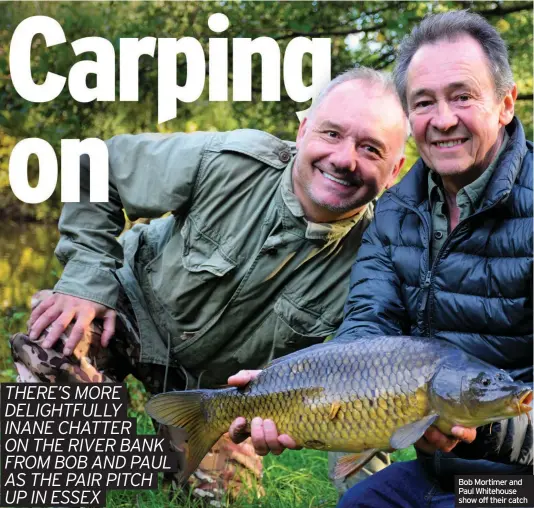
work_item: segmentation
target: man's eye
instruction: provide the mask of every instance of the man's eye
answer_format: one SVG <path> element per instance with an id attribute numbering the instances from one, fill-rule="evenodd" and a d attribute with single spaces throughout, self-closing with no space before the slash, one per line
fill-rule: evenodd
<path id="1" fill-rule="evenodd" d="M 416 109 L 420 109 L 425 108 L 431 105 L 431 101 L 427 100 L 423 100 L 415 103 L 415 107 Z"/>
<path id="2" fill-rule="evenodd" d="M 456 97 L 457 100 L 463 102 L 468 101 L 470 98 L 470 96 L 466 94 L 461 94 Z"/>
<path id="3" fill-rule="evenodd" d="M 375 147 L 371 145 L 364 145 L 364 149 L 369 152 L 373 153 L 377 155 L 380 155 L 380 151 Z"/>
<path id="4" fill-rule="evenodd" d="M 331 138 L 335 138 L 339 137 L 338 133 L 335 131 L 326 131 L 326 135 Z"/>

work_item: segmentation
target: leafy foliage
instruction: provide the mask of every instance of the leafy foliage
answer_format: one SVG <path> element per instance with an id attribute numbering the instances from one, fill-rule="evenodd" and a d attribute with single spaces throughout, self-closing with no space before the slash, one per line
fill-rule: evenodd
<path id="1" fill-rule="evenodd" d="M 527 128 L 527 137 L 532 138 L 532 4 L 528 2 L 415 2 L 370 1 L 366 2 L 217 2 L 11 2 L 3 5 L 0 29 L 0 160 L 0 212 L 8 216 L 21 215 L 40 220 L 57 218 L 59 207 L 58 195 L 40 205 L 25 205 L 18 201 L 10 190 L 7 175 L 9 155 L 14 145 L 23 138 L 38 137 L 45 139 L 57 150 L 61 139 L 96 137 L 104 139 L 120 133 L 150 131 L 162 132 L 248 128 L 262 129 L 288 139 L 294 138 L 298 125 L 294 111 L 305 109 L 309 105 L 292 102 L 281 85 L 282 95 L 280 102 L 261 102 L 261 63 L 259 57 L 253 57 L 253 102 L 209 102 L 206 93 L 194 103 L 179 103 L 177 119 L 157 125 L 157 48 L 155 57 L 143 56 L 139 58 L 139 102 L 122 102 L 118 101 L 120 38 L 149 36 L 178 38 L 190 36 L 200 40 L 209 59 L 208 39 L 216 35 L 207 27 L 210 14 L 221 12 L 228 16 L 231 26 L 219 36 L 229 38 L 229 87 L 232 83 L 232 38 L 269 36 L 277 41 L 283 55 L 288 42 L 298 36 L 332 38 L 332 76 L 356 64 L 391 69 L 400 40 L 427 13 L 467 7 L 482 14 L 497 27 L 507 41 L 522 100 L 516 109 Z M 35 36 L 32 47 L 32 70 L 35 82 L 42 83 L 48 71 L 66 76 L 74 63 L 83 59 L 94 59 L 94 53 L 75 55 L 70 43 L 83 37 L 96 36 L 107 38 L 115 48 L 116 101 L 110 102 L 77 103 L 70 95 L 67 86 L 55 100 L 39 104 L 30 103 L 19 96 L 9 77 L 9 47 L 13 32 L 21 21 L 33 15 L 51 16 L 61 24 L 68 42 L 47 48 L 42 35 Z M 177 59 L 178 83 L 185 83 L 187 68 L 183 55 Z M 305 79 L 311 80 L 311 61 L 307 59 L 302 73 Z M 412 162 L 416 156 L 412 149 L 408 162 Z M 34 182 L 38 171 L 33 167 Z"/>

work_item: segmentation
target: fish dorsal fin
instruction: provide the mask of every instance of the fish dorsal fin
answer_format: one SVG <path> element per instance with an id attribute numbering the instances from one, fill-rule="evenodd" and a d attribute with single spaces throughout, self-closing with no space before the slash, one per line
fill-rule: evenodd
<path id="1" fill-rule="evenodd" d="M 433 413 L 428 415 L 422 419 L 399 428 L 393 435 L 390 440 L 390 444 L 392 448 L 397 449 L 405 448 L 415 443 L 434 422 L 438 418 L 437 414 Z"/>
<path id="2" fill-rule="evenodd" d="M 377 449 L 371 449 L 361 453 L 354 453 L 343 456 L 337 461 L 334 471 L 334 479 L 343 479 L 356 473 L 366 465 L 379 450 Z"/>

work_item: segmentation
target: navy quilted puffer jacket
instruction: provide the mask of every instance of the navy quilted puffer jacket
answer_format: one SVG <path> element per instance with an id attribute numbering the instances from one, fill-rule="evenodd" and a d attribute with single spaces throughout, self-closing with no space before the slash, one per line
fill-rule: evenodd
<path id="1" fill-rule="evenodd" d="M 533 379 L 533 314 L 532 310 L 533 270 L 533 187 L 532 142 L 527 142 L 520 122 L 515 118 L 507 128 L 510 139 L 503 152 L 477 212 L 461 222 L 450 234 L 435 260 L 430 261 L 431 213 L 428 196 L 428 169 L 420 159 L 399 184 L 385 193 L 378 202 L 374 220 L 365 235 L 351 274 L 351 287 L 345 310 L 345 319 L 336 337 L 355 338 L 367 335 L 407 335 L 426 336 L 449 341 L 471 354 L 508 372 L 516 379 L 531 383 Z M 474 445 L 457 445 L 455 455 L 438 453 L 431 460 L 439 475 L 465 473 L 470 470 L 481 472 L 514 472 L 509 468 L 532 465 L 532 428 L 523 414 L 511 423 L 505 422 L 479 430 Z M 456 455 L 485 460 L 474 462 L 459 459 Z"/>

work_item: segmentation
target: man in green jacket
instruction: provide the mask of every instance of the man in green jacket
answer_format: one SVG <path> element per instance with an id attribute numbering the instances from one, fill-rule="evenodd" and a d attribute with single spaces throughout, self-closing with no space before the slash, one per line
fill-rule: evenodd
<path id="1" fill-rule="evenodd" d="M 89 172 L 85 161 L 81 176 L 82 202 L 65 204 L 59 223 L 61 238 L 55 253 L 66 267 L 52 294 L 40 295 L 30 317 L 30 335 L 17 334 L 12 340 L 14 358 L 23 379 L 89 381 L 121 380 L 130 372 L 143 381 L 150 392 L 196 386 L 209 387 L 220 385 L 241 369 L 260 369 L 272 359 L 324 340 L 340 326 L 351 266 L 364 232 L 372 217 L 372 199 L 393 183 L 403 165 L 407 123 L 390 78 L 384 74 L 362 68 L 351 70 L 330 82 L 300 126 L 295 145 L 259 131 L 241 130 L 231 132 L 160 135 L 119 135 L 108 142 L 110 170 L 109 203 L 89 203 Z M 123 209 L 131 220 L 172 215 L 135 226 L 117 241 L 125 223 Z"/>

